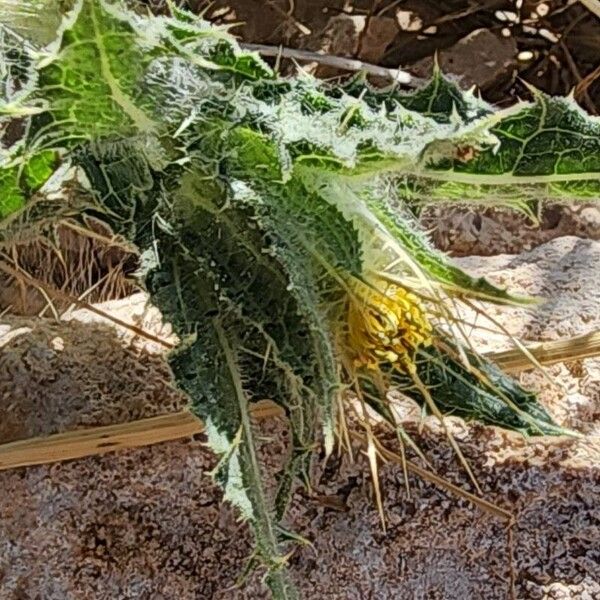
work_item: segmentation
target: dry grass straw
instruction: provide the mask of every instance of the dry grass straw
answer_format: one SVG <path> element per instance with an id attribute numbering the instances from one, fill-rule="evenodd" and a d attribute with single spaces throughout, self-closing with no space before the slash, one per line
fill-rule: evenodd
<path id="1" fill-rule="evenodd" d="M 74 222 L 62 221 L 53 227 L 52 234 L 18 241 L 6 247 L 0 247 L 0 264 L 12 268 L 12 275 L 5 270 L 0 276 L 0 312 L 9 311 L 14 314 L 27 315 L 43 315 L 50 311 L 56 314 L 65 311 L 70 303 L 53 292 L 50 299 L 46 288 L 79 298 L 85 298 L 91 303 L 126 297 L 134 292 L 135 286 L 130 276 L 137 266 L 137 258 L 134 252 L 128 250 L 114 239 L 105 227 L 95 220 L 87 219 L 84 227 Z M 24 277 L 14 275 L 15 271 L 25 275 L 29 280 L 25 282 Z"/>

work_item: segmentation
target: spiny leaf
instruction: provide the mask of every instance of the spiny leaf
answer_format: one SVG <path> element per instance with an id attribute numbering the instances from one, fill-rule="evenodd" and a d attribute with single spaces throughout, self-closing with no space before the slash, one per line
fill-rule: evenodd
<path id="1" fill-rule="evenodd" d="M 281 371 L 285 359 L 279 358 L 277 367 L 267 353 L 268 342 L 261 335 L 263 328 L 273 335 L 275 324 L 252 322 L 259 317 L 249 302 L 244 307 L 237 291 L 246 283 L 249 299 L 253 297 L 252 280 L 255 286 L 277 277 L 275 262 L 267 259 L 244 273 L 235 273 L 234 265 L 251 264 L 226 243 L 219 250 L 212 244 L 213 253 L 203 256 L 197 242 L 206 235 L 210 227 L 221 230 L 230 244 L 237 241 L 235 226 L 237 219 L 225 214 L 220 225 L 205 197 L 190 198 L 190 188 L 179 200 L 189 204 L 180 208 L 192 226 L 188 231 L 178 226 L 175 218 L 173 231 L 159 233 L 157 241 L 159 266 L 151 270 L 147 278 L 148 288 L 155 303 L 173 324 L 175 332 L 182 338 L 182 344 L 169 358 L 177 384 L 192 398 L 192 409 L 207 422 L 208 444 L 223 457 L 214 475 L 224 488 L 226 498 L 236 505 L 254 529 L 259 554 L 269 573 L 268 580 L 277 598 L 293 597 L 293 593 L 282 569 L 283 559 L 278 548 L 273 511 L 263 489 L 262 478 L 257 458 L 248 405 L 257 394 L 275 393 L 277 398 L 294 398 L 284 390 L 290 383 Z M 246 251 L 253 253 L 252 240 L 247 240 Z M 276 308 L 265 298 L 264 310 Z M 224 279 L 232 275 L 238 279 L 229 285 Z M 214 237 L 205 237 L 207 243 L 219 236 L 215 230 Z M 286 377 L 294 377 L 292 367 Z M 280 351 L 274 347 L 273 355 Z M 189 205 L 194 199 L 195 207 Z"/>
<path id="2" fill-rule="evenodd" d="M 502 113 L 490 118 L 493 123 L 489 132 L 498 139 L 497 146 L 474 152 L 472 159 L 455 157 L 453 167 L 456 174 L 475 174 L 482 176 L 510 175 L 520 181 L 530 178 L 534 184 L 538 177 L 547 177 L 558 183 L 564 181 L 577 181 L 600 178 L 600 119 L 589 118 L 572 100 L 564 98 L 552 98 L 540 92 L 535 92 L 535 102 L 531 105 L 520 106 L 507 110 L 505 117 Z"/>
<path id="3" fill-rule="evenodd" d="M 433 248 L 419 228 L 413 217 L 404 210 L 400 202 L 393 203 L 393 194 L 390 189 L 386 195 L 381 189 L 365 189 L 360 196 L 365 204 L 386 228 L 391 238 L 399 242 L 407 253 L 431 279 L 442 284 L 452 295 L 463 295 L 484 299 L 491 302 L 521 304 L 531 303 L 531 299 L 510 294 L 507 290 L 499 288 L 482 277 L 474 278 L 452 263 L 440 252 Z"/>
<path id="4" fill-rule="evenodd" d="M 274 522 L 263 488 L 263 479 L 255 447 L 254 437 L 250 416 L 248 396 L 244 383 L 244 373 L 235 349 L 240 340 L 226 330 L 217 317 L 210 326 L 204 328 L 205 333 L 188 349 L 200 351 L 201 355 L 184 349 L 170 360 L 175 374 L 180 376 L 183 367 L 188 384 L 187 391 L 197 398 L 202 398 L 218 406 L 218 413 L 227 411 L 230 424 L 235 420 L 239 420 L 239 429 L 233 437 L 225 435 L 222 421 L 218 426 L 213 421 L 215 410 L 211 411 L 207 424 L 208 439 L 215 451 L 225 454 L 225 461 L 219 468 L 218 478 L 224 485 L 226 499 L 232 502 L 251 523 L 254 529 L 258 552 L 268 568 L 268 581 L 275 597 L 285 599 L 295 597 L 295 593 L 282 567 L 285 561 L 279 550 Z M 211 361 L 206 360 L 206 351 L 211 352 Z M 210 369 L 204 367 L 208 362 Z"/>
<path id="5" fill-rule="evenodd" d="M 573 434 L 569 430 L 557 426 L 547 412 L 537 401 L 535 394 L 524 389 L 515 381 L 489 362 L 468 352 L 467 357 L 474 368 L 470 370 L 461 361 L 457 354 L 433 348 L 420 350 L 416 364 L 419 375 L 428 388 L 432 390 L 437 405 L 444 414 L 452 414 L 468 420 L 478 420 L 484 423 L 515 430 L 527 435 L 556 435 Z M 410 377 L 395 370 L 392 376 L 394 383 L 408 396 L 425 405 L 425 399 L 420 391 L 413 384 Z M 452 343 L 446 340 L 445 345 L 449 347 Z"/>
<path id="6" fill-rule="evenodd" d="M 472 92 L 465 92 L 444 76 L 436 65 L 430 80 L 422 88 L 409 92 L 402 92 L 395 86 L 388 89 L 378 89 L 370 86 L 361 79 L 355 80 L 344 88 L 346 92 L 356 96 L 361 95 L 365 102 L 374 107 L 388 106 L 388 111 L 394 104 L 398 104 L 410 110 L 431 118 L 440 123 L 466 124 L 492 113 L 494 108 L 479 98 Z"/>

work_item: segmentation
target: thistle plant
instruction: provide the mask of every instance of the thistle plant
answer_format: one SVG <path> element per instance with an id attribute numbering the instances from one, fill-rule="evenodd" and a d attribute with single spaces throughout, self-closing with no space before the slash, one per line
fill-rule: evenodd
<path id="1" fill-rule="evenodd" d="M 17 241 L 50 238 L 58 224 L 68 222 L 84 230 L 90 217 L 101 220 L 115 233 L 112 242 L 140 252 L 139 281 L 181 340 L 168 359 L 177 385 L 189 395 L 191 408 L 205 423 L 208 442 L 220 458 L 215 474 L 226 495 L 255 530 L 256 554 L 275 598 L 294 597 L 281 545 L 289 536 L 281 525 L 295 480 L 306 476 L 317 444 L 328 453 L 343 440 L 347 412 L 358 404 L 375 412 L 407 442 L 387 391 L 397 389 L 440 419 L 448 413 L 535 436 L 567 433 L 553 421 L 534 395 L 473 350 L 452 309 L 453 303 L 474 300 L 510 304 L 533 302 L 460 270 L 429 244 L 409 209 L 431 202 L 477 202 L 528 210 L 533 202 L 600 198 L 600 121 L 585 114 L 570 98 L 552 98 L 532 89 L 533 101 L 497 111 L 471 92 L 463 92 L 436 71 L 428 85 L 414 92 L 372 88 L 362 77 L 331 86 L 306 75 L 282 79 L 255 54 L 242 51 L 229 33 L 173 6 L 170 16 L 152 16 L 133 3 L 104 0 L 3 0 L 0 4 L 1 35 L 0 160 L 0 247 L 5 251 Z M 265 492 L 250 414 L 251 404 L 263 398 L 273 399 L 286 413 L 293 443 L 274 499 Z"/>

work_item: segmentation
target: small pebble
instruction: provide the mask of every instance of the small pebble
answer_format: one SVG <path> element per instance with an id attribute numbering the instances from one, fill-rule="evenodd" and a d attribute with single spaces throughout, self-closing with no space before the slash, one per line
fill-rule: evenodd
<path id="1" fill-rule="evenodd" d="M 548 29 L 543 28 L 538 30 L 538 35 L 554 43 L 558 42 L 560 38 L 559 35 L 555 34 L 555 33 L 548 30 Z"/>
<path id="2" fill-rule="evenodd" d="M 549 13 L 549 6 L 545 3 L 541 3 L 535 8 L 536 12 L 539 16 L 544 17 Z"/>
<path id="3" fill-rule="evenodd" d="M 519 20 L 518 14 L 514 12 L 510 11 L 505 11 L 499 10 L 495 12 L 495 16 L 499 21 L 504 22 L 513 22 L 517 23 Z"/>
<path id="4" fill-rule="evenodd" d="M 417 14 L 410 11 L 398 10 L 396 13 L 396 19 L 400 28 L 404 31 L 419 31 L 423 28 L 423 23 L 421 19 Z"/>
<path id="5" fill-rule="evenodd" d="M 56 338 L 52 339 L 50 343 L 53 349 L 57 351 L 63 351 L 64 349 L 64 340 L 60 337 L 54 337 Z"/>
<path id="6" fill-rule="evenodd" d="M 522 62 L 527 62 L 533 59 L 534 55 L 532 51 L 520 51 L 517 56 L 517 60 L 521 61 Z"/>

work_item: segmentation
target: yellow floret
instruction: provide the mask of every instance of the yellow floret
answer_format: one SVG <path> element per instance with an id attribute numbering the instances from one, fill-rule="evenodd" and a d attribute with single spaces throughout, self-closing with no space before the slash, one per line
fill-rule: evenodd
<path id="1" fill-rule="evenodd" d="M 348 324 L 348 342 L 356 364 L 375 369 L 381 362 L 389 362 L 406 369 L 412 365 L 415 350 L 420 346 L 428 346 L 431 342 L 432 327 L 418 298 L 406 289 L 399 286 L 390 286 L 381 292 L 357 281 L 353 286 L 353 298 L 349 305 Z"/>

